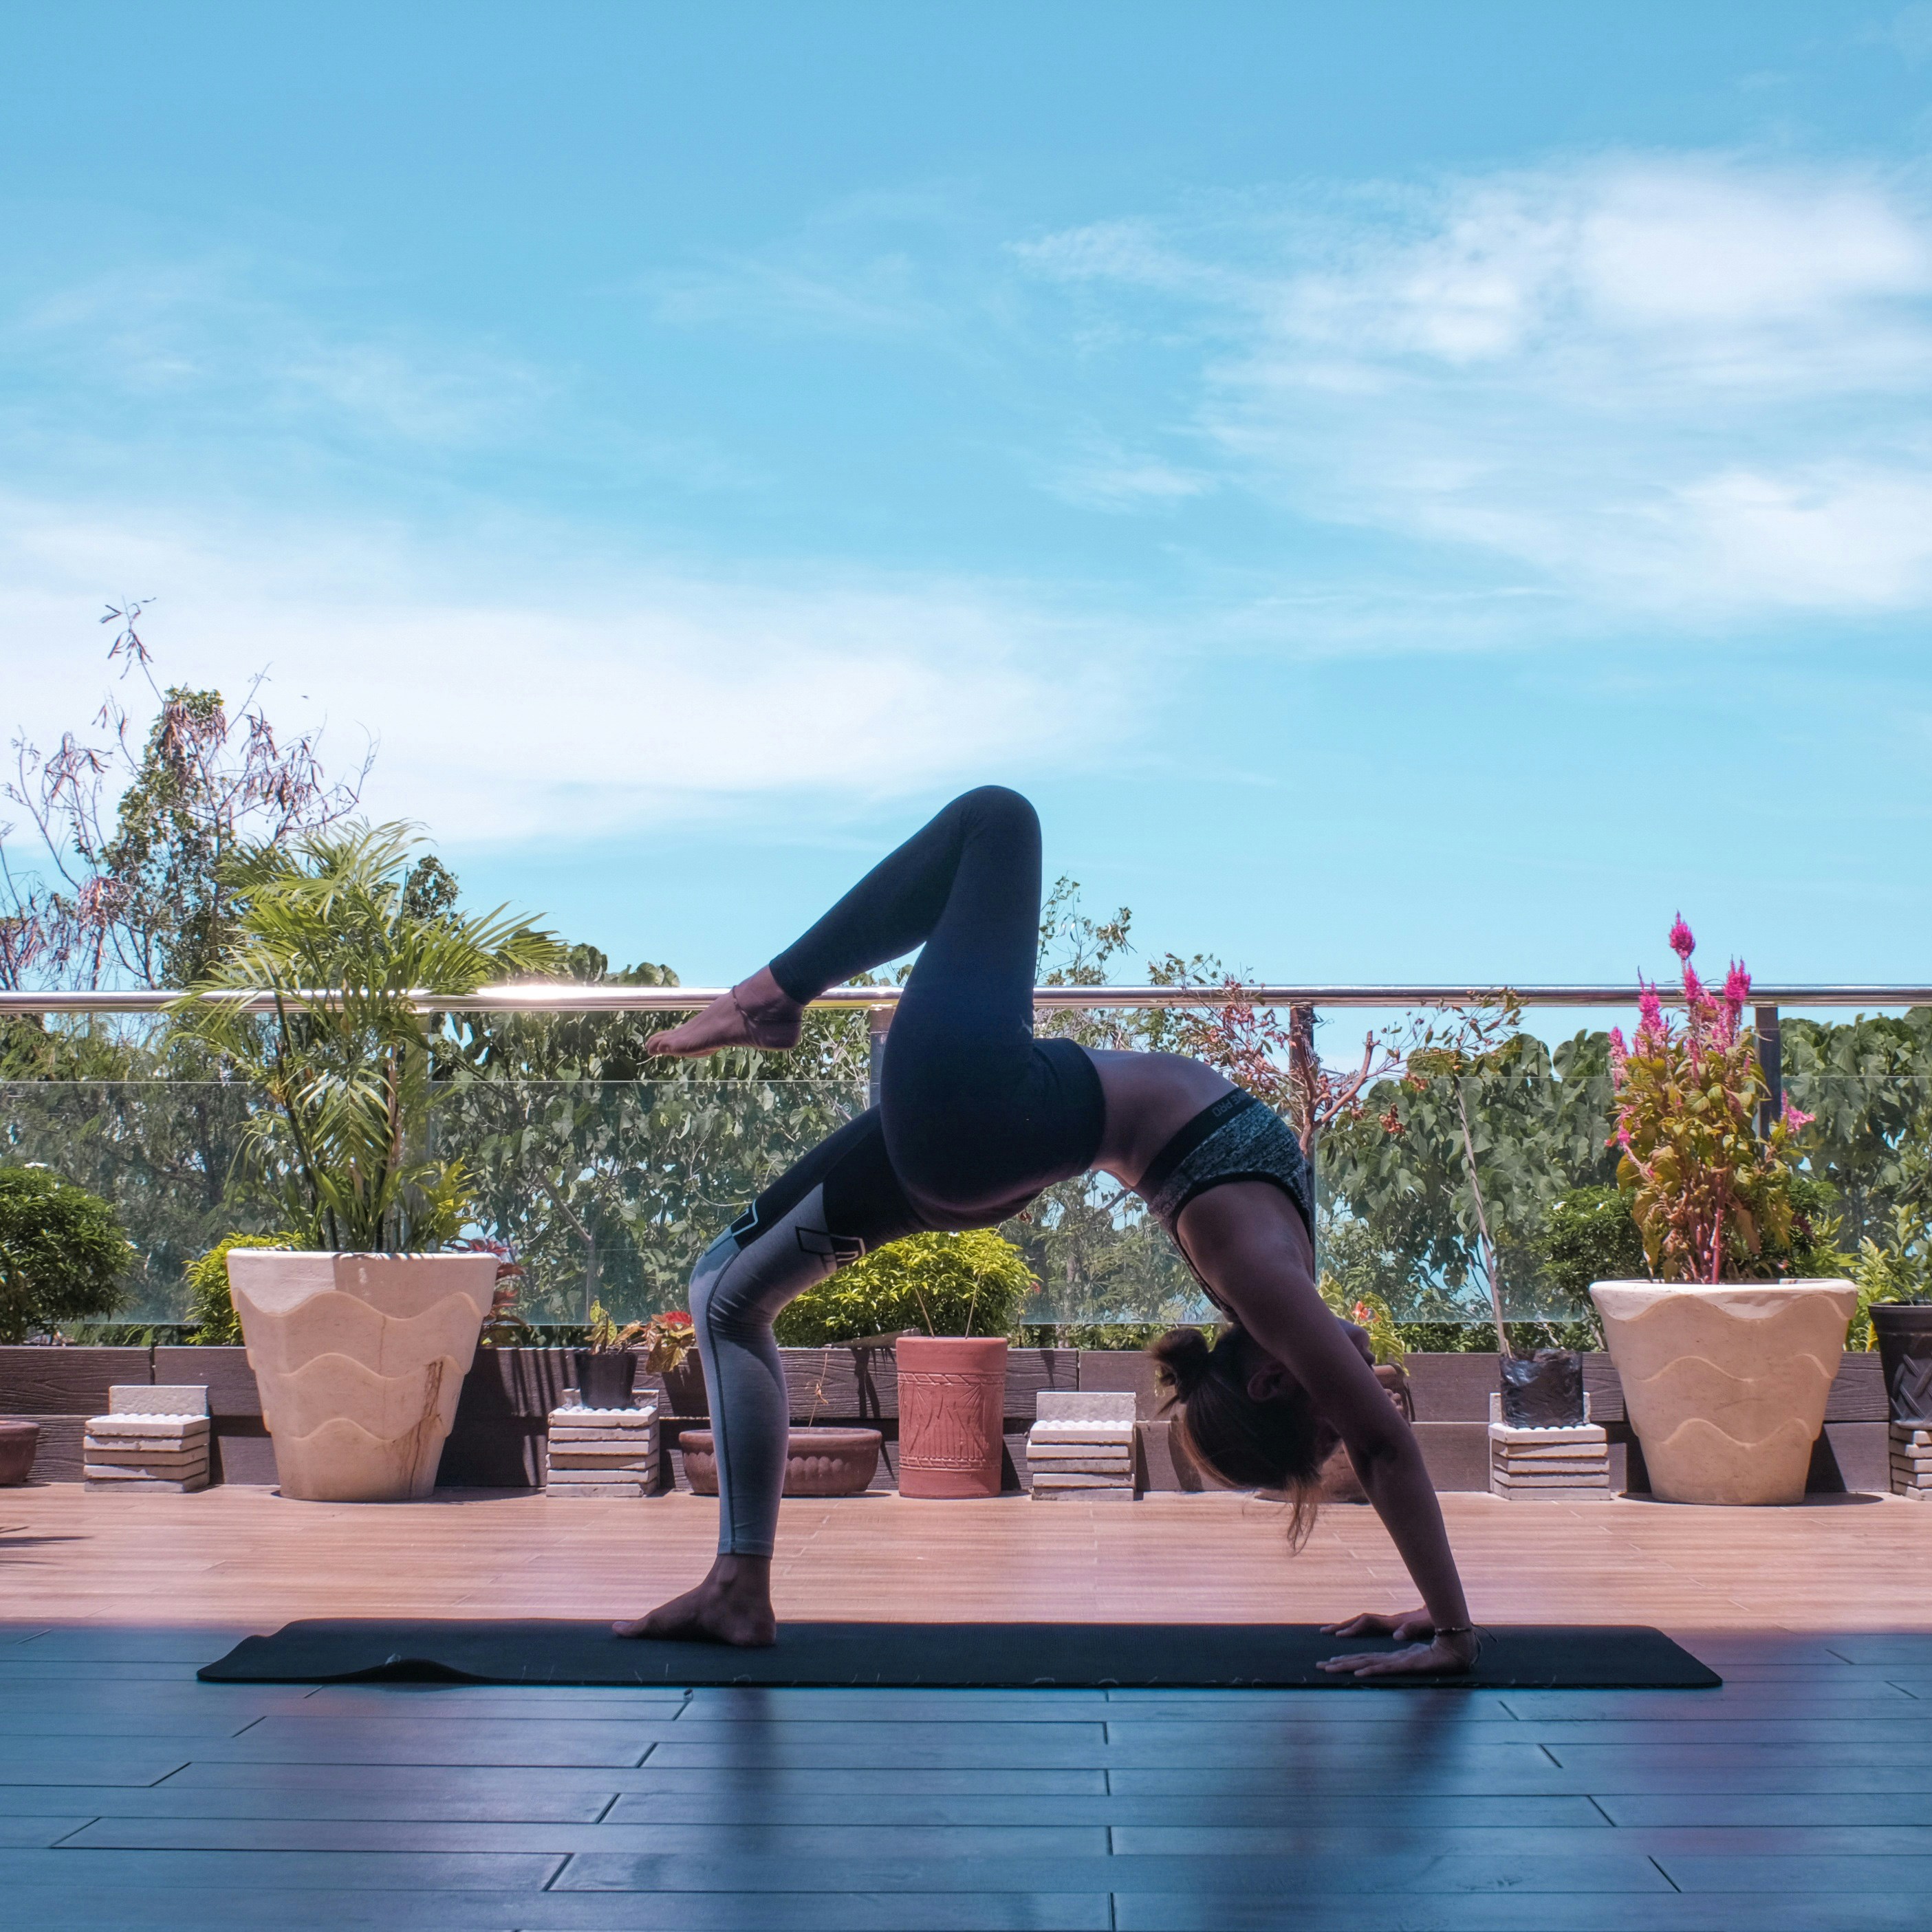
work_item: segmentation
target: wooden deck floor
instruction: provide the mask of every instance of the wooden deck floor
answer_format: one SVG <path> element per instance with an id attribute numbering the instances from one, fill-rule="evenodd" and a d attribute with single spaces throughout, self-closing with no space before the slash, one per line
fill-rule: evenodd
<path id="1" fill-rule="evenodd" d="M 1718 1693 L 699 1693 L 200 1686 L 192 1671 L 236 1635 L 304 1615 L 609 1615 L 632 1611 L 701 1570 L 713 1531 L 710 1504 L 685 1497 L 632 1504 L 500 1496 L 363 1510 L 291 1504 L 262 1491 L 107 1497 L 52 1486 L 0 1494 L 0 1921 L 8 1927 L 615 1928 L 1243 1928 L 1842 1932 L 1932 1923 L 1932 1508 L 1876 1499 L 1764 1512 L 1444 1500 L 1480 1620 L 1657 1622 L 1727 1676 Z M 1399 1566 L 1368 1511 L 1333 1509 L 1301 1558 L 1286 1557 L 1277 1511 L 1226 1496 L 1178 1496 L 1133 1504 L 919 1504 L 886 1497 L 788 1507 L 780 1565 L 781 1614 L 820 1616 L 1310 1620 L 1403 1598 Z"/>

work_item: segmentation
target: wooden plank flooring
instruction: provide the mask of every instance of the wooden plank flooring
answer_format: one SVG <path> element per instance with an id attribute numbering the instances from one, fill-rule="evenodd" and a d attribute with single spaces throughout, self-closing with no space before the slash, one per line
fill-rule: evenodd
<path id="1" fill-rule="evenodd" d="M 1391 1928 L 1406 1932 L 1856 1932 L 1932 1923 L 1932 1508 L 1876 1498 L 1760 1512 L 1444 1498 L 1480 1620 L 1656 1622 L 1726 1675 L 1721 1692 L 1028 1693 L 200 1686 L 192 1671 L 239 1634 L 304 1615 L 608 1616 L 632 1612 L 702 1571 L 715 1528 L 711 1504 L 684 1496 L 633 1504 L 459 1493 L 422 1505 L 355 1508 L 289 1503 L 260 1490 L 116 1497 L 58 1485 L 0 1495 L 0 1922 L 16 1928 L 461 1927 L 466 1932 L 1024 1928 Z M 787 1506 L 778 1573 L 782 1615 L 826 1617 L 1307 1621 L 1403 1598 L 1400 1564 L 1367 1510 L 1331 1509 L 1300 1558 L 1286 1556 L 1280 1510 L 1225 1496 L 1115 1505 L 914 1503 L 886 1496 Z"/>

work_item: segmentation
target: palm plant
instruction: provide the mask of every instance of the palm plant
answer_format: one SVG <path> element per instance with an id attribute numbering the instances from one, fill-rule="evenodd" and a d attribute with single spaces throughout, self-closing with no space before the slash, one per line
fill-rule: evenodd
<path id="1" fill-rule="evenodd" d="M 355 825 L 328 829 L 288 845 L 250 848 L 224 869 L 240 913 L 214 965 L 170 1010 L 176 1030 L 212 1047 L 270 1102 L 253 1113 L 243 1150 L 283 1203 L 286 1225 L 320 1248 L 351 1251 L 422 1251 L 453 1240 L 469 1212 L 472 1180 L 461 1160 L 435 1157 L 428 1149 L 432 1059 L 421 999 L 464 994 L 492 980 L 562 972 L 567 958 L 560 943 L 501 908 L 479 915 L 458 910 L 448 878 L 406 824 Z M 246 1012 L 242 996 L 260 992 L 272 999 L 271 1015 Z"/>

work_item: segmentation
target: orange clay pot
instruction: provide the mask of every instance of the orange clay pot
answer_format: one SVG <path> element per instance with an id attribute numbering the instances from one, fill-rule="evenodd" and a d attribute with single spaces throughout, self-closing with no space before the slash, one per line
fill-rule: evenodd
<path id="1" fill-rule="evenodd" d="M 1004 1396 L 1007 1343 L 1004 1337 L 958 1338 L 905 1335 L 896 1344 L 899 1413 L 899 1487 L 902 1496 L 918 1498 L 989 1497 L 1001 1493 Z"/>

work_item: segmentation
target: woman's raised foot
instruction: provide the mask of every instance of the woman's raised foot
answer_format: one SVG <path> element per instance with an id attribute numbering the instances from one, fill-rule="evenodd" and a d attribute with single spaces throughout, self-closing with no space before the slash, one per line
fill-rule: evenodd
<path id="1" fill-rule="evenodd" d="M 671 1057 L 699 1057 L 731 1047 L 750 1047 L 767 1050 L 785 1050 L 796 1045 L 802 1029 L 803 1009 L 786 994 L 766 967 L 679 1024 L 651 1036 L 646 1045 L 651 1053 Z"/>

